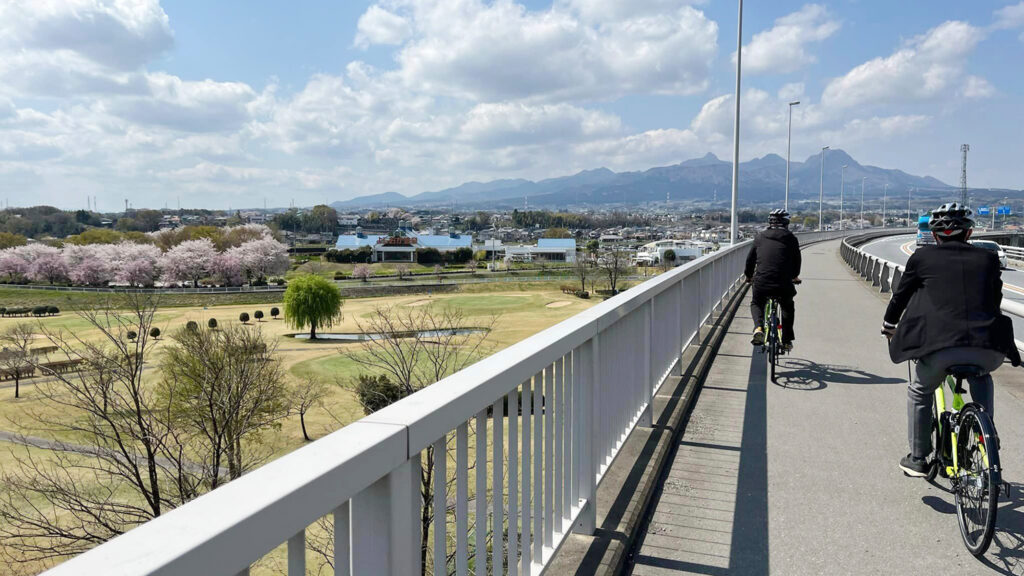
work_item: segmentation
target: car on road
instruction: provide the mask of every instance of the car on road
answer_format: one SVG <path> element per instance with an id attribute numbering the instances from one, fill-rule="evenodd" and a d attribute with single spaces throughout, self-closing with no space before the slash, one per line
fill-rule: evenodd
<path id="1" fill-rule="evenodd" d="M 996 242 L 984 240 L 976 240 L 971 242 L 976 246 L 983 248 L 996 253 L 999 259 L 1000 267 L 1006 269 L 1008 265 L 1007 257 L 1005 252 Z"/>

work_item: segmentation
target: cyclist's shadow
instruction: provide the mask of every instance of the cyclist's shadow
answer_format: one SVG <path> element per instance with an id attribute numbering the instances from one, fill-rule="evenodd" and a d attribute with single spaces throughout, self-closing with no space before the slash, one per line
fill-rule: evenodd
<path id="1" fill-rule="evenodd" d="M 992 544 L 988 553 L 979 561 L 1000 574 L 1020 576 L 1024 574 L 1024 484 L 1012 482 L 1010 496 L 1001 496 L 996 521 L 995 531 Z M 956 514 L 955 503 L 933 496 L 924 496 L 921 501 L 938 512 L 952 515 Z M 950 491 L 943 481 L 931 483 L 948 494 Z"/>
<path id="2" fill-rule="evenodd" d="M 804 359 L 782 356 L 779 363 L 776 384 L 784 388 L 798 390 L 813 391 L 825 389 L 829 384 L 892 384 L 905 383 L 905 379 L 887 378 L 878 376 L 851 366 L 820 364 Z"/>

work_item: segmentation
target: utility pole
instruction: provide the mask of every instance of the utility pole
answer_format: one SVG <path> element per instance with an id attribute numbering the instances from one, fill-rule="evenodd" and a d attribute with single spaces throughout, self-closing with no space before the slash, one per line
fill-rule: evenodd
<path id="1" fill-rule="evenodd" d="M 823 231 L 823 176 L 825 152 L 830 149 L 830 146 L 824 146 L 821 150 L 821 165 L 820 178 L 819 201 L 819 222 L 818 231 Z"/>
<path id="2" fill-rule="evenodd" d="M 908 200 L 907 217 L 908 227 L 912 226 L 911 221 L 911 214 L 912 212 L 911 207 L 913 187 L 908 190 Z"/>
<path id="3" fill-rule="evenodd" d="M 845 171 L 849 165 L 843 165 L 841 168 L 841 189 L 840 212 L 840 230 L 843 230 L 844 210 L 844 203 L 845 181 Z"/>
<path id="4" fill-rule="evenodd" d="M 964 144 L 961 146 L 962 158 L 961 181 L 960 183 L 961 187 L 961 204 L 967 206 L 967 156 L 970 149 L 969 144 Z"/>
<path id="5" fill-rule="evenodd" d="M 737 52 L 735 97 L 734 142 L 732 176 L 730 242 L 734 247 L 738 240 L 738 218 L 737 211 L 739 164 L 740 122 L 741 78 L 743 0 L 738 0 Z"/>
<path id="6" fill-rule="evenodd" d="M 800 101 L 794 101 L 788 103 L 789 118 L 788 127 L 787 150 L 786 176 L 785 195 L 785 201 L 784 208 L 788 213 L 789 186 L 790 184 L 790 168 L 791 146 L 792 120 L 792 112 L 793 106 L 800 104 Z"/>

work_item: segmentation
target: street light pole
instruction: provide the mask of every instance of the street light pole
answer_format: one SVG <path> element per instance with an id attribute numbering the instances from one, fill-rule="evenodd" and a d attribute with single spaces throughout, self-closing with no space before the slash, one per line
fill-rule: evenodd
<path id="1" fill-rule="evenodd" d="M 821 168 L 820 177 L 819 200 L 819 224 L 818 231 L 823 231 L 823 176 L 825 152 L 830 149 L 830 146 L 824 146 L 821 150 Z"/>
<path id="2" fill-rule="evenodd" d="M 862 177 L 862 188 L 860 218 L 860 229 L 864 229 L 864 189 L 866 177 Z"/>
<path id="3" fill-rule="evenodd" d="M 738 0 L 737 50 L 735 101 L 734 134 L 734 142 L 732 176 L 731 216 L 730 237 L 730 244 L 734 246 L 738 240 L 738 221 L 737 208 L 739 165 L 740 114 L 741 65 L 742 47 L 742 22 L 743 0 Z"/>
<path id="4" fill-rule="evenodd" d="M 841 168 L 841 191 L 840 214 L 840 230 L 843 230 L 844 210 L 844 203 L 845 181 L 845 171 L 848 166 L 844 164 Z"/>
<path id="5" fill-rule="evenodd" d="M 907 219 L 908 227 L 911 226 L 911 215 L 912 211 L 911 207 L 913 187 L 908 190 L 908 204 Z"/>
<path id="6" fill-rule="evenodd" d="M 788 103 L 789 119 L 788 128 L 787 151 L 786 176 L 785 197 L 784 209 L 788 212 L 788 204 L 790 180 L 790 164 L 791 150 L 792 116 L 792 112 L 793 106 L 801 104 L 799 101 L 793 101 Z"/>
<path id="7" fill-rule="evenodd" d="M 886 211 L 887 193 L 887 189 L 888 185 L 887 182 L 884 186 L 883 201 L 883 228 L 887 227 L 886 226 Z"/>

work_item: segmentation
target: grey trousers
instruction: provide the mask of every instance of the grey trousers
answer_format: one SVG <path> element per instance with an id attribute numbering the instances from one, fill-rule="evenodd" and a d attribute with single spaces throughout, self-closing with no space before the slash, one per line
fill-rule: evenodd
<path id="1" fill-rule="evenodd" d="M 914 381 L 908 386 L 908 435 L 912 457 L 921 459 L 929 457 L 932 451 L 931 441 L 932 409 L 935 391 L 942 383 L 946 375 L 946 369 L 950 366 L 960 364 L 976 365 L 989 372 L 996 370 L 1004 360 L 1003 353 L 988 349 L 968 347 L 955 347 L 936 351 L 917 360 Z M 969 379 L 970 396 L 972 401 L 981 405 L 991 416 L 993 412 L 993 382 L 991 376 L 987 374 L 985 376 Z"/>

